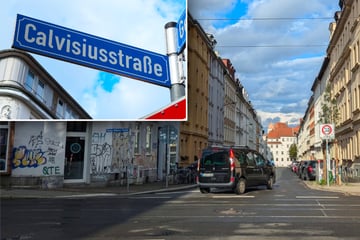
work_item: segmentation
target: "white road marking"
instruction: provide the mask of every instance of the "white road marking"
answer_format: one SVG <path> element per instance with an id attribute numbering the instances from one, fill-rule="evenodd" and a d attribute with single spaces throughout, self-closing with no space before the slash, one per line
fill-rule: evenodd
<path id="1" fill-rule="evenodd" d="M 340 197 L 336 196 L 296 196 L 297 199 L 337 199 Z"/>
<path id="2" fill-rule="evenodd" d="M 96 193 L 92 194 L 77 194 L 71 195 L 57 196 L 54 198 L 77 198 L 92 197 L 96 197 L 107 196 L 105 197 L 112 196 L 116 196 L 119 194 L 109 193 Z"/>
<path id="3" fill-rule="evenodd" d="M 217 196 L 213 196 L 211 197 L 215 199 L 230 198 L 255 198 L 255 196 L 247 195 L 232 195 L 230 196 L 221 195 Z"/>

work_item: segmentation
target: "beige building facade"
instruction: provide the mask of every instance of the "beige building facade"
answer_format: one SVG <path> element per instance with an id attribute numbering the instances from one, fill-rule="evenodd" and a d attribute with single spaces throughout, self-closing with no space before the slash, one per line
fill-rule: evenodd
<path id="1" fill-rule="evenodd" d="M 357 170 L 360 177 L 360 84 L 360 1 L 358 0 L 340 0 L 339 4 L 341 8 L 340 12 L 336 13 L 335 22 L 330 25 L 331 39 L 327 53 L 330 59 L 329 65 L 330 71 L 329 82 L 331 86 L 331 94 L 335 97 L 337 106 L 339 111 L 339 118 L 336 124 L 335 135 L 336 142 L 335 149 L 335 158 L 340 160 L 340 164 L 344 166 L 350 166 Z"/>
<path id="2" fill-rule="evenodd" d="M 316 159 L 324 159 L 324 140 L 320 138 L 320 120 L 326 87 L 330 86 L 330 95 L 335 101 L 336 108 L 339 113 L 335 123 L 335 139 L 330 141 L 329 150 L 331 161 L 330 169 L 338 176 L 342 176 L 338 180 L 356 179 L 360 180 L 360 67 L 360 0 L 340 0 L 339 3 L 341 10 L 335 13 L 334 21 L 329 25 L 330 35 L 330 41 L 327 51 L 327 55 L 323 62 L 322 66 L 312 88 L 313 94 L 312 101 L 307 110 L 298 137 L 298 146 L 300 156 L 313 157 Z"/>
<path id="3" fill-rule="evenodd" d="M 202 149 L 208 146 L 208 118 L 209 68 L 209 61 L 211 48 L 209 39 L 198 23 L 192 19 L 190 13 L 188 16 L 188 93 L 188 121 L 181 122 L 180 127 L 180 157 L 179 166 L 186 166 L 196 161 L 200 157 Z"/>

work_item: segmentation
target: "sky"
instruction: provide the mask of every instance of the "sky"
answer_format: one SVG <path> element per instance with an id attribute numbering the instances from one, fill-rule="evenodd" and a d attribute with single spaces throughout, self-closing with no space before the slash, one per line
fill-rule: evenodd
<path id="1" fill-rule="evenodd" d="M 0 50 L 11 48 L 15 29 L 16 14 L 20 14 L 79 31 L 160 54 L 166 55 L 165 24 L 173 21 L 177 22 L 186 7 L 186 0 L 105 0 L 101 1 L 95 0 L 13 0 L 2 2 L 0 10 Z M 155 112 L 171 103 L 169 88 L 164 87 L 112 74 L 39 55 L 31 54 L 65 89 L 94 119 L 105 119 L 136 120 Z"/>
<path id="2" fill-rule="evenodd" d="M 304 116 L 310 98 L 312 94 L 311 87 L 320 70 L 321 65 L 324 59 L 330 36 L 329 30 L 329 24 L 334 21 L 334 13 L 340 10 L 337 0 L 224 0 L 188 0 L 188 8 L 190 13 L 201 25 L 207 33 L 213 34 L 217 42 L 215 49 L 221 57 L 230 59 L 236 71 L 236 76 L 248 92 L 251 103 L 261 119 L 265 130 L 270 122 L 286 122 L 291 126 L 300 125 L 299 119 Z"/>

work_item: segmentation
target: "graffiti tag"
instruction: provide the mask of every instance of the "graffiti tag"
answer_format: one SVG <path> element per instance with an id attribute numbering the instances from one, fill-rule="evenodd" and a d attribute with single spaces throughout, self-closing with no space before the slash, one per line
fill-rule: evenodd
<path id="1" fill-rule="evenodd" d="M 27 149 L 26 146 L 19 146 L 18 148 L 14 148 L 13 151 L 13 156 L 11 161 L 14 169 L 19 167 L 21 168 L 30 167 L 28 168 L 33 167 L 35 168 L 41 165 L 42 165 L 46 164 L 47 160 L 45 156 L 45 152 L 40 149 Z"/>

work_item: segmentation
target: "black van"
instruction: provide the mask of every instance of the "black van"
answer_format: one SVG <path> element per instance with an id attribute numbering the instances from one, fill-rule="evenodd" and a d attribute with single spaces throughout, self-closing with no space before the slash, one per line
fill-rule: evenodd
<path id="1" fill-rule="evenodd" d="M 203 150 L 201 159 L 199 159 L 198 168 L 198 176 L 197 180 L 201 193 L 209 193 L 211 188 L 231 188 L 237 194 L 241 194 L 245 192 L 247 187 L 262 185 L 266 185 L 268 189 L 272 189 L 276 179 L 275 166 L 267 160 L 258 152 L 247 147 L 211 147 Z"/>

